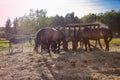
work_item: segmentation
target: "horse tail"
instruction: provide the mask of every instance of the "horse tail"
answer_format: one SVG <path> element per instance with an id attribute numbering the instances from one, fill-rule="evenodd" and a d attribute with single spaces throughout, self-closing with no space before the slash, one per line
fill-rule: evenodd
<path id="1" fill-rule="evenodd" d="M 113 36 L 112 32 L 113 31 L 109 30 L 109 37 L 108 42 L 110 42 L 112 40 Z"/>

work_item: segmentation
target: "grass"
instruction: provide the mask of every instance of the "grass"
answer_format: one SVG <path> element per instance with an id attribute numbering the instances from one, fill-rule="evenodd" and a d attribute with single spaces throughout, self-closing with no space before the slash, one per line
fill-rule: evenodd
<path id="1" fill-rule="evenodd" d="M 24 43 L 26 47 L 27 46 L 30 46 L 31 45 L 28 41 Z M 36 44 L 35 43 L 33 39 L 32 41 L 32 45 Z"/>
<path id="2" fill-rule="evenodd" d="M 1 40 L 0 43 L 0 48 L 5 48 L 9 47 L 9 40 Z"/>
<path id="3" fill-rule="evenodd" d="M 0 50 L 6 48 L 10 47 L 9 46 L 9 40 L 1 40 L 0 43 Z M 111 42 L 110 40 L 110 44 L 120 45 L 120 38 L 115 38 L 113 39 L 112 40 Z M 30 43 L 28 41 L 23 44 L 26 46 L 30 46 Z M 104 42 L 102 38 L 101 41 L 102 45 Z M 32 42 L 33 46 L 35 44 L 33 39 Z M 95 43 L 95 41 L 91 40 L 91 43 Z"/>
<path id="4" fill-rule="evenodd" d="M 120 43 L 120 38 L 116 38 L 114 39 L 109 43 L 114 44 L 115 44 L 119 45 Z"/>
<path id="5" fill-rule="evenodd" d="M 5 40 L 3 39 L 1 40 L 0 41 L 0 50 L 5 49 L 3 48 L 8 48 L 9 46 L 9 40 Z M 29 42 L 27 41 L 23 44 L 26 46 L 31 46 Z M 32 41 L 32 45 L 34 45 L 35 44 L 33 39 Z M 16 45 L 12 46 L 15 47 L 15 46 Z"/>
<path id="6" fill-rule="evenodd" d="M 120 45 L 120 38 L 113 38 L 110 42 L 110 44 Z M 104 41 L 102 38 L 100 41 L 103 45 Z M 95 40 L 90 40 L 91 43 L 95 43 Z"/>

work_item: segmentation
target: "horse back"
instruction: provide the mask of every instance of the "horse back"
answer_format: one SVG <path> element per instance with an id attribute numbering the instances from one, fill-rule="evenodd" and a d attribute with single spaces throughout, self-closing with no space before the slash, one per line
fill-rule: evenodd
<path id="1" fill-rule="evenodd" d="M 63 39 L 64 37 L 65 39 L 65 36 L 61 30 L 55 29 L 54 28 L 54 33 L 52 38 L 54 42 L 55 41 L 58 41 Z"/>

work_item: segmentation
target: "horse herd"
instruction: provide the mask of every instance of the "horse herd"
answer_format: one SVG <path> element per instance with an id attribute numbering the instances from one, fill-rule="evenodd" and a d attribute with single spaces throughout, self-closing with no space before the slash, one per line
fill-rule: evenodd
<path id="1" fill-rule="evenodd" d="M 54 52 L 54 53 L 56 52 L 60 53 L 60 46 L 63 45 L 63 50 L 68 51 L 68 42 L 71 41 L 72 41 L 72 49 L 75 50 L 76 50 L 78 46 L 78 42 L 82 42 L 85 46 L 85 51 L 89 50 L 87 48 L 87 45 L 90 51 L 93 49 L 91 49 L 90 40 L 94 40 L 98 41 L 99 44 L 102 49 L 102 47 L 100 41 L 100 39 L 103 39 L 105 43 L 106 47 L 105 48 L 106 51 L 109 51 L 109 43 L 112 39 L 112 31 L 110 29 L 102 28 L 94 29 L 86 28 L 82 30 L 76 31 L 68 29 L 57 29 L 49 27 L 47 27 L 42 29 L 41 29 L 37 32 L 35 40 L 34 53 L 38 53 L 38 49 L 41 45 L 41 51 L 43 50 L 47 50 L 48 53 L 50 53 L 50 50 Z"/>

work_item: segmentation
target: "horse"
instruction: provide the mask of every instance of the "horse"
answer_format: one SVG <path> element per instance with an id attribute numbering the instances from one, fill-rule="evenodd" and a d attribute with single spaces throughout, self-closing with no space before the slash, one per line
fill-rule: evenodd
<path id="1" fill-rule="evenodd" d="M 76 51 L 76 50 L 78 46 L 78 42 L 75 37 L 76 37 L 77 33 L 77 32 L 82 31 L 78 29 L 74 30 L 74 29 L 63 28 L 61 29 L 60 29 L 64 34 L 66 38 L 67 43 L 67 45 L 69 41 L 72 41 L 72 50 Z M 100 48 L 102 48 L 102 46 L 99 39 L 97 40 L 96 41 L 95 46 L 97 46 L 97 41 L 99 44 Z M 83 48 L 83 41 L 79 40 L 81 48 Z"/>
<path id="2" fill-rule="evenodd" d="M 70 29 L 64 28 L 58 30 L 62 31 L 64 34 L 68 45 L 68 42 L 72 41 L 72 49 L 75 50 L 74 45 L 75 47 L 74 43 L 75 39 L 75 36 L 77 32 L 78 31 L 74 31 L 74 29 Z"/>
<path id="3" fill-rule="evenodd" d="M 35 40 L 35 43 L 34 52 L 38 53 L 36 52 L 38 52 L 38 48 L 40 45 L 49 51 L 47 52 L 50 53 L 50 45 L 53 46 L 54 50 L 55 50 L 57 45 L 58 49 L 57 51 L 59 52 L 60 48 L 60 44 L 62 40 L 63 44 L 63 48 L 66 52 L 67 51 L 67 47 L 65 38 L 64 34 L 60 31 L 54 28 L 53 28 L 48 27 L 41 29 L 37 32 Z"/>
<path id="4" fill-rule="evenodd" d="M 97 40 L 104 39 L 105 44 L 106 46 L 105 51 L 109 51 L 109 43 L 112 39 L 113 35 L 112 37 L 112 31 L 110 29 L 102 28 L 94 29 L 86 28 L 82 31 L 80 31 L 77 33 L 77 37 L 75 37 L 79 39 L 77 40 L 82 40 L 85 44 L 85 49 L 87 52 L 87 44 L 91 52 L 92 49 L 91 49 L 89 40 Z"/>

